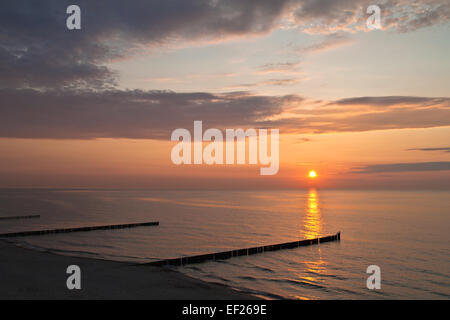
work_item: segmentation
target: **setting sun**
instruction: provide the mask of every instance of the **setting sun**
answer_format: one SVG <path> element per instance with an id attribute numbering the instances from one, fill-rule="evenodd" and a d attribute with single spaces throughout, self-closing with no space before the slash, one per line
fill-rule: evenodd
<path id="1" fill-rule="evenodd" d="M 317 174 L 316 171 L 312 170 L 308 172 L 310 173 L 308 174 L 309 178 L 316 178 Z"/>

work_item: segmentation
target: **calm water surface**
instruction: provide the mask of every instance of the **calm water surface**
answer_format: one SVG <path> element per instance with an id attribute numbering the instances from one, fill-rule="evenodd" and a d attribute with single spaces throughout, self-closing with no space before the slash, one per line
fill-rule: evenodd
<path id="1" fill-rule="evenodd" d="M 175 268 L 191 276 L 208 281 L 217 282 L 268 298 L 321 299 L 450 299 L 450 191 L 343 191 L 323 190 L 243 191 L 136 191 L 0 190 L 0 216 L 41 214 L 41 219 L 0 221 L 0 233 L 30 230 L 153 221 L 159 220 L 161 226 L 20 238 L 14 240 L 20 245 L 65 254 L 120 261 L 143 262 L 290 241 L 342 232 L 342 241 L 312 246 Z M 374 264 L 381 267 L 382 289 L 374 291 L 366 289 L 366 267 Z"/>

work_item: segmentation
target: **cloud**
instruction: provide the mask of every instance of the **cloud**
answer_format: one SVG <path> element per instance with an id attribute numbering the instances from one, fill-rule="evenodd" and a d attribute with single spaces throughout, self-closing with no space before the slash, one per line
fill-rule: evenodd
<path id="1" fill-rule="evenodd" d="M 299 27 L 304 31 L 310 33 L 322 33 L 326 34 L 333 33 L 340 31 L 352 32 L 366 30 L 366 21 L 369 15 L 366 12 L 367 7 L 374 4 L 379 5 L 381 12 L 381 25 L 384 30 L 390 29 L 399 32 L 409 32 L 417 30 L 421 28 L 447 23 L 450 19 L 450 2 L 442 0 L 409 1 L 409 0 L 383 0 L 376 3 L 370 0 L 305 0 L 300 2 L 294 13 L 294 20 Z"/>
<path id="2" fill-rule="evenodd" d="M 130 3 L 120 0 L 77 1 L 82 13 L 82 30 L 70 31 L 65 27 L 66 9 L 73 2 L 66 0 L 21 1 L 3 0 L 0 5 L 0 88 L 84 88 L 109 89 L 115 85 L 116 74 L 107 68 L 106 64 L 114 59 L 122 59 L 130 56 L 139 48 L 156 48 L 166 44 L 179 45 L 195 42 L 224 41 L 233 38 L 265 35 L 278 28 L 297 28 L 312 33 L 336 33 L 342 31 L 363 30 L 366 17 L 363 10 L 372 1 L 327 0 L 137 0 Z M 404 32 L 411 31 L 428 26 L 448 22 L 450 15 L 450 2 L 442 0 L 428 0 L 418 3 L 404 0 L 396 1 L 385 0 L 381 4 L 384 27 Z M 313 46 L 308 50 L 323 50 L 348 41 L 342 36 L 331 35 L 324 43 Z"/>
<path id="3" fill-rule="evenodd" d="M 344 100 L 313 102 L 296 95 L 274 96 L 257 96 L 244 92 L 217 94 L 204 92 L 178 93 L 170 91 L 112 90 L 97 91 L 93 90 L 50 90 L 44 91 L 29 89 L 0 89 L 0 137 L 16 138 L 83 139 L 106 138 L 127 138 L 168 139 L 175 128 L 191 128 L 194 120 L 203 120 L 204 126 L 223 129 L 228 128 L 253 128 L 266 127 L 279 128 L 282 134 L 294 133 L 356 132 L 360 131 L 450 126 L 450 110 L 448 98 L 425 98 L 411 99 L 414 97 L 395 98 L 396 104 L 388 97 L 367 97 L 365 100 L 377 105 L 382 101 L 390 101 L 387 107 L 373 109 L 367 106 L 352 105 L 352 101 L 359 101 L 360 98 L 349 98 L 350 105 L 342 105 Z M 404 104 L 414 100 L 415 104 Z"/>
<path id="4" fill-rule="evenodd" d="M 271 63 L 265 64 L 259 67 L 258 71 L 256 71 L 256 74 L 268 74 L 274 73 L 295 74 L 301 74 L 302 72 L 298 69 L 300 64 L 299 62 L 286 62 L 284 63 Z"/>
<path id="5" fill-rule="evenodd" d="M 312 53 L 325 51 L 329 50 L 345 45 L 355 42 L 351 37 L 344 33 L 339 32 L 337 33 L 333 33 L 325 36 L 325 37 L 322 41 L 300 49 L 301 52 L 306 53 Z"/>
<path id="6" fill-rule="evenodd" d="M 262 86 L 287 86 L 296 84 L 301 82 L 301 79 L 297 78 L 289 78 L 287 79 L 273 79 L 263 80 L 258 82 L 250 83 L 238 84 L 230 87 L 228 88 L 232 90 L 237 89 L 245 89 Z"/>
<path id="7" fill-rule="evenodd" d="M 446 106 L 450 106 L 450 98 L 443 97 L 433 98 L 427 97 L 405 96 L 383 96 L 381 97 L 357 97 L 341 99 L 336 101 L 332 102 L 332 104 L 349 106 L 350 105 L 364 105 L 380 107 L 387 107 L 403 105 L 411 105 L 430 106 L 438 104 L 445 104 Z"/>
<path id="8" fill-rule="evenodd" d="M 429 171 L 445 171 L 450 170 L 450 162 L 421 162 L 419 163 L 401 163 L 383 164 L 369 165 L 364 167 L 356 168 L 354 172 L 361 173 L 376 173 L 399 172 L 406 172 Z"/>
<path id="9" fill-rule="evenodd" d="M 198 41 L 222 41 L 232 38 L 266 34 L 282 26 L 302 28 L 318 19 L 330 19 L 338 24 L 338 31 L 347 30 L 357 9 L 366 5 L 365 1 L 326 0 L 283 0 L 279 1 L 263 0 L 136 0 L 132 5 L 120 0 L 77 1 L 82 13 L 82 31 L 68 31 L 65 24 L 67 6 L 73 3 L 65 0 L 23 1 L 4 0 L 0 2 L 0 98 L 0 137 L 24 138 L 88 139 L 104 137 L 117 137 L 166 139 L 172 130 L 178 127 L 189 127 L 194 120 L 202 119 L 212 127 L 277 127 L 288 133 L 342 132 L 409 128 L 423 128 L 450 125 L 449 98 L 406 97 L 402 96 L 378 97 L 354 97 L 333 101 L 325 101 L 308 105 L 302 96 L 254 96 L 244 92 L 224 94 L 118 90 L 115 85 L 116 74 L 105 66 L 109 61 L 131 56 L 136 48 L 154 48 L 169 43 L 180 43 Z M 413 5 L 401 0 L 398 5 L 387 1 L 383 7 L 385 13 L 396 12 L 389 25 L 403 31 L 414 30 L 423 26 L 437 24 L 448 20 L 448 2 L 428 1 Z M 325 37 L 323 42 L 310 46 L 309 51 L 321 51 L 346 42 L 349 38 L 333 29 L 324 30 L 331 34 Z M 258 86 L 286 86 L 300 82 L 300 78 L 275 78 L 236 86 L 246 89 Z M 298 62 L 263 65 L 259 71 L 265 73 L 282 73 L 297 72 Z M 283 24 L 282 19 L 296 22 L 292 25 Z M 292 20 L 293 13 L 299 20 Z"/>
<path id="10" fill-rule="evenodd" d="M 24 1 L 5 0 L 0 2 L 0 28 L 3 32 L 0 36 L 0 87 L 24 87 L 43 88 L 66 87 L 100 87 L 114 85 L 114 73 L 106 68 L 105 64 L 113 59 L 123 58 L 132 53 L 134 49 L 144 46 L 160 46 L 165 43 L 220 40 L 238 36 L 247 36 L 267 33 L 273 29 L 290 1 L 253 0 L 172 0 L 136 0 L 132 4 L 119 0 L 76 1 L 81 9 L 82 30 L 70 31 L 66 28 L 66 9 L 72 2 L 65 0 Z"/>
<path id="11" fill-rule="evenodd" d="M 283 105 L 292 97 L 271 97 L 253 96 L 239 92 L 217 95 L 209 93 L 177 93 L 169 91 L 130 91 L 112 90 L 99 92 L 70 90 L 41 92 L 36 90 L 18 90 L 2 89 L 0 93 L 1 104 L 0 109 L 0 136 L 12 138 L 88 139 L 99 138 L 134 138 L 167 139 L 175 128 L 191 128 L 194 120 L 203 120 L 205 126 L 218 128 L 239 126 L 244 127 L 258 123 L 258 120 L 281 113 Z"/>
<path id="12" fill-rule="evenodd" d="M 359 132 L 375 130 L 403 129 L 408 128 L 425 128 L 450 126 L 450 98 L 441 98 L 398 96 L 388 96 L 384 97 L 358 97 L 343 99 L 335 101 L 323 101 L 303 104 L 295 108 L 290 108 L 288 116 L 283 117 L 278 120 L 267 121 L 262 124 L 283 128 L 284 133 L 317 133 L 340 132 Z"/>
<path id="13" fill-rule="evenodd" d="M 66 10 L 68 2 L 48 0 L 37 3 L 32 1 L 17 2 L 7 0 L 0 3 L 0 28 L 3 32 L 0 36 L 0 87 L 37 87 L 42 88 L 60 86 L 86 86 L 100 88 L 113 84 L 114 74 L 101 63 L 119 55 L 99 41 L 97 32 L 69 32 L 65 26 Z"/>
<path id="14" fill-rule="evenodd" d="M 300 138 L 296 138 L 294 143 L 296 144 L 300 144 L 308 142 L 309 142 L 313 141 L 309 138 L 305 138 L 301 137 Z"/>
<path id="15" fill-rule="evenodd" d="M 407 149 L 407 151 L 442 151 L 448 153 L 450 153 L 450 147 L 440 147 L 436 148 L 415 148 Z"/>

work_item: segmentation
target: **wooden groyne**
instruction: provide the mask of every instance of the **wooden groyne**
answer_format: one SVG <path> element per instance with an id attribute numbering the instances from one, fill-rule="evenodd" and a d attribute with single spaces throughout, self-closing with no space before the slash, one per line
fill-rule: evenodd
<path id="1" fill-rule="evenodd" d="M 95 226 L 87 227 L 71 228 L 59 229 L 47 230 L 29 231 L 12 233 L 0 234 L 0 238 L 22 237 L 29 236 L 34 236 L 50 234 L 66 233 L 79 232 L 84 232 L 98 230 L 102 230 L 121 229 L 138 227 L 149 226 L 158 226 L 159 222 L 158 221 L 154 222 L 137 223 L 129 224 L 110 225 L 102 226 Z"/>
<path id="2" fill-rule="evenodd" d="M 333 241 L 340 241 L 340 231 L 337 234 L 313 239 L 309 239 L 278 244 L 255 247 L 234 250 L 207 254 L 169 259 L 146 263 L 143 265 L 156 266 L 179 266 L 189 264 L 200 263 L 208 261 L 221 260 L 228 259 L 233 257 L 244 256 L 285 249 L 289 249 L 318 244 Z"/>
<path id="3" fill-rule="evenodd" d="M 12 216 L 0 217 L 0 221 L 7 220 L 12 220 L 27 219 L 40 218 L 40 215 L 28 215 L 26 216 Z"/>

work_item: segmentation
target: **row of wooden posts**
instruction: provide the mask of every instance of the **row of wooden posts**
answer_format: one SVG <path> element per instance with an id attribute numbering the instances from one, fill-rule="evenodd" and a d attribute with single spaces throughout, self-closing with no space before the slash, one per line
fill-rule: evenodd
<path id="1" fill-rule="evenodd" d="M 340 231 L 336 234 L 312 239 L 299 240 L 288 242 L 270 245 L 259 246 L 213 253 L 162 260 L 146 263 L 143 265 L 152 266 L 180 266 L 188 264 L 199 263 L 209 261 L 222 260 L 241 256 L 245 256 L 286 249 L 290 249 L 312 245 L 316 245 L 322 243 L 340 240 Z M 159 226 L 159 221 L 139 223 L 96 226 L 56 229 L 31 231 L 8 233 L 0 234 L 0 238 L 8 238 L 34 236 L 63 233 L 84 232 L 98 230 L 107 230 L 131 228 L 149 226 Z M 26 219 L 37 218 L 40 216 L 18 216 L 16 217 L 4 217 L 3 220 L 10 219 Z"/>

